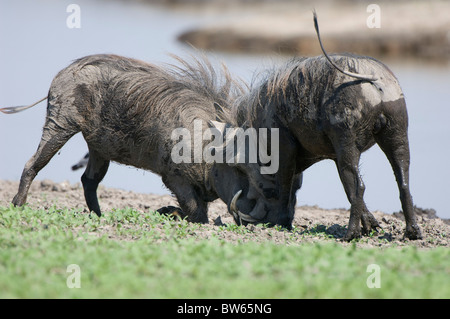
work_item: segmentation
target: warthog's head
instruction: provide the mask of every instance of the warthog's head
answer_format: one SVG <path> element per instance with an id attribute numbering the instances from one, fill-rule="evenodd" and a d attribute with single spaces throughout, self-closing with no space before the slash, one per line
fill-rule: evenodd
<path id="1" fill-rule="evenodd" d="M 219 164 L 214 166 L 213 171 L 215 187 L 217 193 L 227 204 L 228 210 L 238 225 L 257 224 L 269 224 L 269 226 L 280 225 L 289 229 L 291 228 L 296 200 L 295 193 L 300 188 L 302 180 L 302 174 L 288 180 L 290 185 L 278 187 L 276 181 L 256 175 L 248 174 L 243 170 L 223 164 Z M 282 187 L 287 187 L 292 191 L 285 193 L 281 193 Z M 257 186 L 253 185 L 258 182 Z"/>
<path id="2" fill-rule="evenodd" d="M 301 186 L 301 175 L 295 177 L 295 141 L 291 139 L 284 129 L 273 128 L 265 135 L 263 131 L 257 132 L 257 138 L 253 139 L 247 127 L 245 131 L 245 150 L 239 149 L 239 137 L 234 136 L 230 139 L 228 134 L 224 131 L 224 127 L 220 127 L 225 137 L 223 146 L 215 149 L 222 152 L 225 159 L 222 163 L 214 163 L 212 171 L 212 182 L 217 193 L 227 204 L 228 210 L 233 216 L 238 225 L 255 224 L 263 223 L 271 226 L 280 225 L 287 228 L 291 227 L 296 200 L 295 193 Z M 230 140 L 236 142 L 230 154 Z M 260 138 L 259 133 L 270 138 Z M 251 147 L 252 141 L 256 143 L 255 147 Z M 229 160 L 234 156 L 235 161 Z M 242 156 L 239 161 L 240 150 Z M 288 188 L 289 192 L 282 192 Z M 256 156 L 251 152 L 257 152 Z"/>

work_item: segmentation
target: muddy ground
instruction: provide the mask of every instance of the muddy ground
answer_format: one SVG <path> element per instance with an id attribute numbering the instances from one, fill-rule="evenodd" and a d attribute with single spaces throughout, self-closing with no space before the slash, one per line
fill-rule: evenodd
<path id="1" fill-rule="evenodd" d="M 304 242 L 335 242 L 345 245 L 349 245 L 341 240 L 345 233 L 350 211 L 342 209 L 322 209 L 316 206 L 305 206 L 297 207 L 293 224 L 295 230 L 289 231 L 250 225 L 243 231 L 223 231 L 225 225 L 234 224 L 232 217 L 228 213 L 225 204 L 220 200 L 216 200 L 209 205 L 209 224 L 197 228 L 188 235 L 201 240 L 215 236 L 231 242 L 245 242 L 254 241 L 259 242 L 270 241 L 282 244 L 300 244 Z M 364 237 L 357 242 L 357 246 L 370 247 L 403 246 L 412 245 L 422 248 L 431 248 L 439 246 L 445 246 L 450 247 L 450 226 L 447 221 L 437 218 L 433 209 L 426 209 L 416 208 L 420 227 L 424 236 L 423 240 L 411 241 L 403 238 L 404 221 L 401 213 L 387 214 L 378 211 L 372 212 L 384 230 L 370 236 Z M 48 180 L 41 181 L 35 180 L 32 185 L 28 197 L 28 203 L 31 207 L 47 209 L 54 205 L 58 208 L 76 208 L 87 212 L 82 188 L 80 184 L 58 183 Z M 129 207 L 146 214 L 161 207 L 171 205 L 177 206 L 176 200 L 168 195 L 143 194 L 100 186 L 98 192 L 100 204 L 103 212 Z M 18 182 L 0 180 L 0 206 L 8 207 L 18 188 Z M 110 229 L 106 228 L 100 228 L 99 235 L 105 234 L 109 235 Z M 111 238 L 122 239 L 114 237 L 111 233 Z M 134 238 L 125 238 L 130 241 Z"/>

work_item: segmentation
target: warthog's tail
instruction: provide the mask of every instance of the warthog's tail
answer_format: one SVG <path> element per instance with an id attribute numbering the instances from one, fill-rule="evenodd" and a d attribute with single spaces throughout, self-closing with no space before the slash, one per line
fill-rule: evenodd
<path id="1" fill-rule="evenodd" d="M 30 105 L 26 106 L 22 106 L 10 107 L 0 108 L 0 111 L 6 114 L 10 114 L 17 113 L 32 107 L 42 102 L 47 99 L 47 96 Z"/>
<path id="2" fill-rule="evenodd" d="M 371 82 L 372 81 L 376 81 L 378 78 L 372 75 L 364 75 L 355 73 L 348 71 L 346 71 L 342 69 L 333 62 L 328 55 L 323 46 L 320 36 L 317 18 L 317 15 L 314 9 L 313 13 L 314 21 L 314 25 L 318 38 L 319 43 L 322 51 L 324 55 L 331 65 L 341 72 L 342 73 L 351 77 L 362 80 Z"/>

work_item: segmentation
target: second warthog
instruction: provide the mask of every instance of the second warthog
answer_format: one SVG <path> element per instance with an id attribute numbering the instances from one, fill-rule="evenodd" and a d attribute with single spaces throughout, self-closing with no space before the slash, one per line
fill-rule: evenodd
<path id="1" fill-rule="evenodd" d="M 377 143 L 386 155 L 393 169 L 397 182 L 406 223 L 405 236 L 410 239 L 421 239 L 422 235 L 414 214 L 412 198 L 409 188 L 409 174 L 410 156 L 407 130 L 408 126 L 408 116 L 403 93 L 396 77 L 384 64 L 372 58 L 347 54 L 339 54 L 328 56 L 321 43 L 316 16 L 314 16 L 315 27 L 324 56 L 308 58 L 295 58 L 282 67 L 267 72 L 267 76 L 236 104 L 234 117 L 238 121 L 233 125 L 248 125 L 256 128 L 263 127 L 278 128 L 280 132 L 280 168 L 277 173 L 266 177 L 267 182 L 274 184 L 268 189 L 279 189 L 284 196 L 275 204 L 286 208 L 278 211 L 280 220 L 285 221 L 284 226 L 290 227 L 293 217 L 294 210 L 290 208 L 295 200 L 293 194 L 298 186 L 298 179 L 302 172 L 315 163 L 324 159 L 331 159 L 335 161 L 342 183 L 351 206 L 349 223 L 345 239 L 349 240 L 361 236 L 361 224 L 364 233 L 368 234 L 379 225 L 364 203 L 363 196 L 365 188 L 359 169 L 359 160 L 362 153 Z M 253 215 L 248 221 L 255 222 L 267 222 L 266 217 Z M 246 197 L 236 201 L 236 211 L 245 203 Z M 246 170 L 257 171 L 250 164 Z"/>

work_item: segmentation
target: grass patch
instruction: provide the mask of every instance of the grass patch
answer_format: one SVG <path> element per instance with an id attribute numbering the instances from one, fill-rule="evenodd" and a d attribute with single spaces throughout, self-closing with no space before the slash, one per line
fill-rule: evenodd
<path id="1" fill-rule="evenodd" d="M 230 243 L 213 234 L 208 240 L 197 239 L 196 233 L 201 232 L 203 226 L 175 220 L 153 213 L 144 214 L 130 209 L 107 212 L 101 219 L 73 210 L 35 210 L 28 208 L 0 207 L 0 298 L 450 298 L 450 250 L 442 247 L 424 250 L 413 247 L 376 249 L 358 248 L 356 244 L 345 246 L 329 241 L 298 245 L 280 245 L 269 241 L 263 242 Z M 367 279 L 374 273 L 366 271 L 371 263 L 379 266 L 380 288 L 368 288 Z M 81 288 L 68 288 L 75 273 L 66 271 L 71 264 L 79 265 Z M 230 231 L 238 234 L 248 232 L 243 228 L 231 226 L 213 228 L 218 233 Z M 320 238 L 321 229 L 317 229 Z"/>

